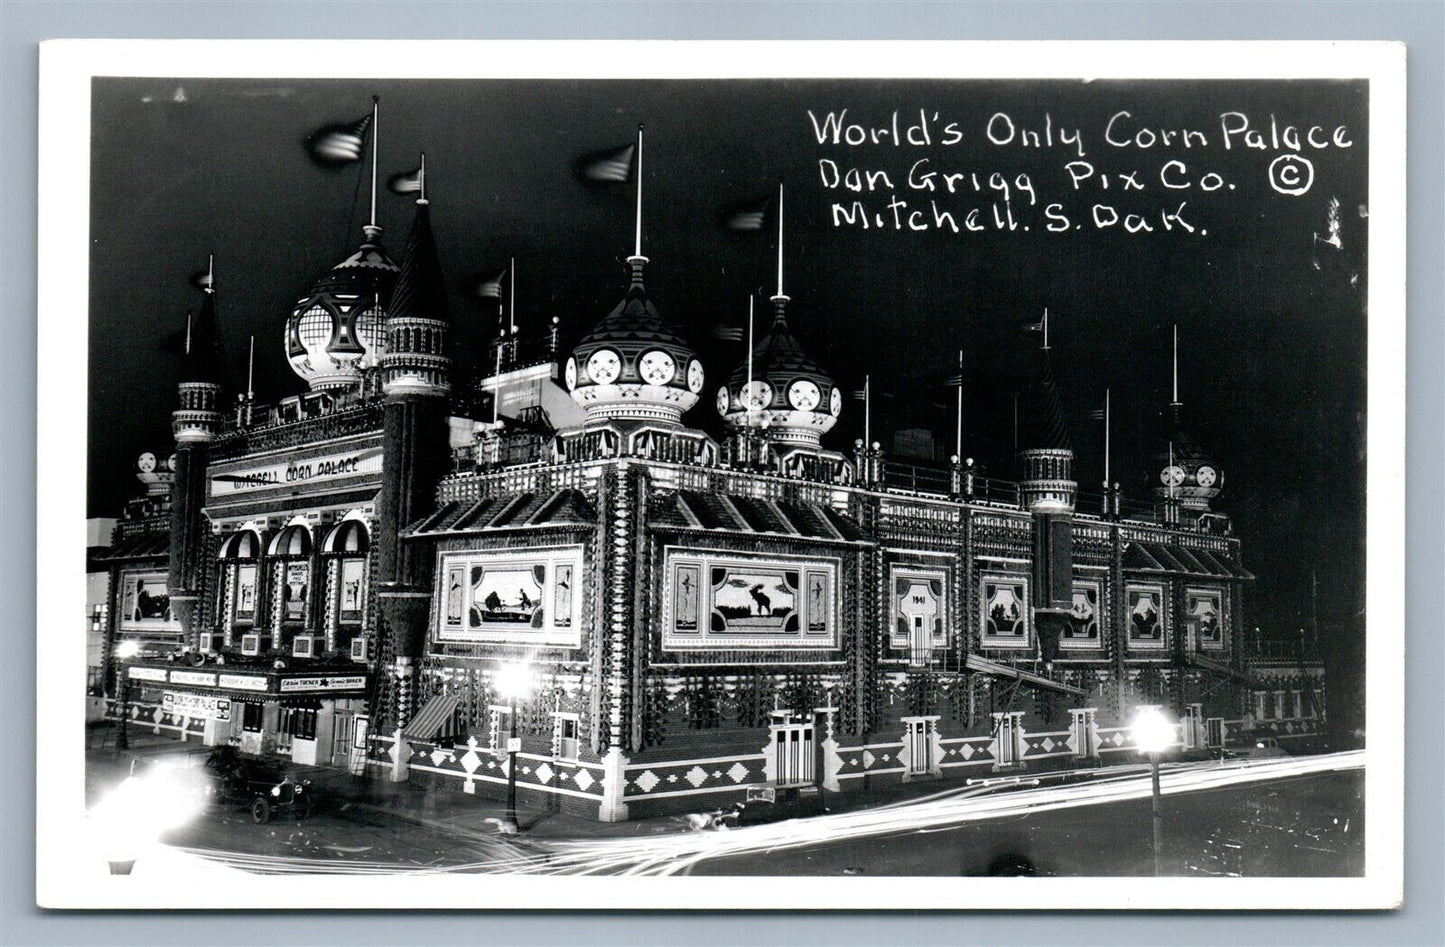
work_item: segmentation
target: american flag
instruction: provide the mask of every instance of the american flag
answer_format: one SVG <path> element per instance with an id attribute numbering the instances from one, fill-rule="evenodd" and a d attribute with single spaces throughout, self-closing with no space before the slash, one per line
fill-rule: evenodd
<path id="1" fill-rule="evenodd" d="M 324 165 L 337 166 L 361 160 L 366 134 L 371 124 L 372 116 L 368 114 L 363 118 L 348 124 L 334 124 L 323 127 L 308 137 L 309 151 L 314 160 Z"/>
<path id="2" fill-rule="evenodd" d="M 505 268 L 493 274 L 476 276 L 470 281 L 475 295 L 481 298 L 501 299 L 503 282 L 509 270 Z"/>
<path id="3" fill-rule="evenodd" d="M 727 326 L 722 324 L 714 325 L 713 332 L 713 337 L 721 341 L 740 342 L 744 339 L 744 331 L 741 327 Z"/>
<path id="4" fill-rule="evenodd" d="M 394 193 L 401 194 L 419 193 L 421 189 L 421 170 L 419 168 L 414 170 L 393 175 L 388 180 L 388 186 Z"/>
<path id="5" fill-rule="evenodd" d="M 580 166 L 580 173 L 585 180 L 596 183 L 626 183 L 630 178 L 636 146 L 631 144 L 624 147 L 594 154 L 584 157 Z"/>

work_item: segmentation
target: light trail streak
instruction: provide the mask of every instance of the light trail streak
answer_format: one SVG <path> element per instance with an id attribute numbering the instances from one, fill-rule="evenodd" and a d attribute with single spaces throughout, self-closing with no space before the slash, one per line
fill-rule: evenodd
<path id="1" fill-rule="evenodd" d="M 1147 766 L 1130 765 L 1089 772 L 1043 773 L 1014 780 L 989 780 L 883 806 L 735 829 L 685 832 L 662 836 L 570 840 L 504 839 L 475 844 L 479 861 L 442 866 L 307 858 L 183 849 L 188 854 L 253 872 L 315 874 L 452 874 L 681 875 L 706 860 L 776 852 L 875 837 L 934 833 L 989 819 L 1015 818 L 1036 813 L 1149 798 L 1151 791 Z M 1167 795 L 1218 789 L 1257 782 L 1364 768 L 1365 750 L 1316 756 L 1167 765 L 1161 774 L 1161 791 Z M 1058 786 L 1038 785 L 1044 778 L 1087 777 L 1087 782 Z"/>

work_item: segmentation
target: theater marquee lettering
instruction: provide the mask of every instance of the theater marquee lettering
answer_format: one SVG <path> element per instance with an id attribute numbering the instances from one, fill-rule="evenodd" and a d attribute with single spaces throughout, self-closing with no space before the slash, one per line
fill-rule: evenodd
<path id="1" fill-rule="evenodd" d="M 212 495 L 225 495 L 367 475 L 380 475 L 382 466 L 382 458 L 380 449 L 371 448 L 362 450 L 267 465 L 242 468 L 212 475 L 211 485 Z"/>

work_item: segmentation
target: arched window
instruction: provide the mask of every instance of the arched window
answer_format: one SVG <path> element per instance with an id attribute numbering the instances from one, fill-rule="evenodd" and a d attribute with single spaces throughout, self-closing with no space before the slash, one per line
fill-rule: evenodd
<path id="1" fill-rule="evenodd" d="M 223 560 L 253 560 L 258 557 L 261 546 L 260 538 L 254 530 L 241 530 L 226 538 L 222 543 L 219 553 L 219 558 Z"/>
<path id="2" fill-rule="evenodd" d="M 364 618 L 366 587 L 366 557 L 369 547 L 369 534 L 365 524 L 359 520 L 349 519 L 338 523 L 325 537 L 321 551 L 328 558 L 327 573 L 330 584 L 330 600 L 334 607 L 335 623 L 332 627 L 360 625 Z"/>
<path id="3" fill-rule="evenodd" d="M 276 561 L 274 590 L 280 597 L 280 617 L 283 622 L 306 622 L 308 603 L 311 599 L 312 578 L 310 557 L 311 549 L 311 533 L 305 525 L 294 524 L 284 528 L 270 543 L 267 554 Z"/>
<path id="4" fill-rule="evenodd" d="M 334 554 L 364 556 L 368 550 L 369 538 L 365 524 L 358 520 L 344 520 L 330 531 L 323 542 L 322 550 L 323 554 Z"/>
<path id="5" fill-rule="evenodd" d="M 224 539 L 219 550 L 223 601 L 221 612 L 228 626 L 255 625 L 259 598 L 257 561 L 262 547 L 260 536 L 253 530 L 243 528 Z M 222 629 L 228 638 L 224 643 L 229 644 L 230 626 Z"/>
<path id="6" fill-rule="evenodd" d="M 272 540 L 268 550 L 268 555 L 275 557 L 300 557 L 309 555 L 311 547 L 311 536 L 308 528 L 299 524 L 286 527 Z"/>

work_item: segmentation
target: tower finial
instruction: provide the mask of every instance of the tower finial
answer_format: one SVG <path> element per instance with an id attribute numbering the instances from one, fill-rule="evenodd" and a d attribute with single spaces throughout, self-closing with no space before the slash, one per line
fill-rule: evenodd
<path id="1" fill-rule="evenodd" d="M 1178 334 L 1177 323 L 1173 327 L 1172 372 L 1173 379 L 1172 384 L 1172 394 L 1171 407 L 1179 407 L 1181 403 L 1179 396 L 1178 351 Z"/>
<path id="2" fill-rule="evenodd" d="M 636 164 L 636 193 L 634 253 L 632 258 L 641 261 L 645 261 L 641 249 L 642 219 L 642 183 L 643 161 L 643 125 L 639 123 L 637 137 Z"/>
<path id="3" fill-rule="evenodd" d="M 426 157 L 425 152 L 421 152 L 420 159 L 420 164 L 418 172 L 418 182 L 419 186 L 418 197 L 416 203 L 419 205 L 427 205 L 429 202 L 426 196 Z"/>
<path id="4" fill-rule="evenodd" d="M 783 247 L 784 225 L 784 186 L 780 180 L 779 185 L 778 208 L 777 270 L 777 289 L 773 300 L 787 300 L 783 286 Z"/>
<path id="5" fill-rule="evenodd" d="M 378 165 L 379 96 L 373 95 L 373 107 L 371 127 L 371 153 L 372 157 L 369 224 L 366 229 L 369 237 L 374 237 L 379 231 L 376 221 Z"/>

